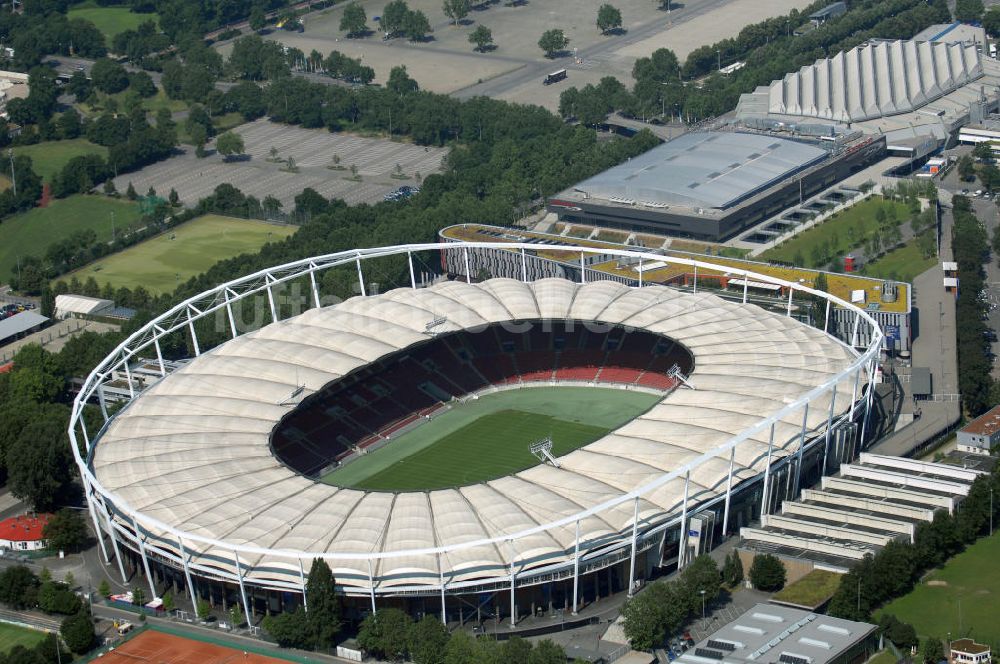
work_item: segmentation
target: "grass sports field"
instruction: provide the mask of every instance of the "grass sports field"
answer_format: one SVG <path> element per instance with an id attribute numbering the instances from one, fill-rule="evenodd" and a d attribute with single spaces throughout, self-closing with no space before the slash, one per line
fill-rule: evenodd
<path id="1" fill-rule="evenodd" d="M 412 491 L 437 489 L 472 484 L 511 474 L 537 464 L 537 460 L 528 450 L 529 444 L 548 437 L 553 439 L 553 454 L 558 457 L 593 441 L 650 409 L 662 397 L 648 393 L 602 388 L 542 386 L 498 392 L 459 405 L 397 438 L 386 446 L 356 460 L 324 477 L 323 481 L 340 486 L 387 491 Z"/>
<path id="2" fill-rule="evenodd" d="M 76 5 L 67 12 L 69 19 L 81 18 L 91 21 L 105 36 L 108 45 L 110 48 L 112 38 L 119 33 L 131 29 L 135 29 L 143 22 L 151 20 L 158 24 L 158 15 L 154 13 L 141 14 L 131 12 L 128 7 L 116 6 L 102 7 L 92 0 L 88 0 Z"/>
<path id="3" fill-rule="evenodd" d="M 268 224 L 263 222 L 212 215 L 205 215 L 185 223 L 165 233 L 152 238 L 82 268 L 60 278 L 66 281 L 76 275 L 81 281 L 93 276 L 100 285 L 109 284 L 116 288 L 122 286 L 130 287 L 140 283 L 152 293 L 162 293 L 172 291 L 178 283 L 203 272 L 219 261 L 234 257 L 243 253 L 256 251 L 267 242 L 280 240 L 295 232 L 296 227 Z"/>
<path id="4" fill-rule="evenodd" d="M 949 632 L 954 637 L 971 637 L 982 643 L 997 643 L 1000 639 L 1000 570 L 996 562 L 1000 559 L 1000 531 L 991 537 L 983 538 L 949 561 L 941 568 L 926 575 L 912 592 L 886 605 L 880 612 L 894 614 L 899 620 L 912 624 L 919 636 L 945 638 Z"/>
<path id="5" fill-rule="evenodd" d="M 8 653 L 13 647 L 18 645 L 30 648 L 43 641 L 46 635 L 45 632 L 39 631 L 5 623 L 0 623 L 0 654 Z"/>
<path id="6" fill-rule="evenodd" d="M 16 266 L 18 256 L 43 256 L 52 243 L 65 239 L 77 231 L 88 229 L 94 230 L 99 240 L 111 241 L 111 213 L 114 212 L 115 226 L 119 232 L 138 221 L 140 216 L 139 206 L 132 202 L 93 195 L 80 194 L 63 199 L 53 200 L 47 208 L 36 208 L 9 218 L 0 223 L 0 283 L 6 283 Z"/>
<path id="7" fill-rule="evenodd" d="M 33 169 L 44 181 L 51 182 L 53 176 L 60 172 L 63 168 L 72 158 L 89 154 L 97 154 L 103 157 L 107 156 L 108 148 L 92 143 L 85 139 L 80 138 L 68 140 L 49 141 L 32 145 L 14 148 L 15 155 L 22 156 L 27 156 L 32 159 Z"/>

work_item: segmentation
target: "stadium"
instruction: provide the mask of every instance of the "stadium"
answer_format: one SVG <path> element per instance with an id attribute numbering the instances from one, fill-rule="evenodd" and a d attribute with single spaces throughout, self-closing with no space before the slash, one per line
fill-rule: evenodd
<path id="1" fill-rule="evenodd" d="M 75 400 L 69 434 L 88 497 L 88 507 L 105 557 L 126 579 L 125 562 L 142 566 L 154 597 L 173 582 L 195 596 L 228 596 L 249 614 L 303 603 L 307 571 L 314 557 L 327 560 L 347 598 L 348 616 L 391 604 L 460 620 L 471 611 L 511 620 L 542 607 L 576 610 L 602 596 L 632 589 L 661 570 L 676 569 L 848 458 L 863 444 L 872 394 L 866 388 L 883 339 L 870 315 L 827 293 L 748 271 L 725 267 L 736 279 L 777 284 L 789 294 L 785 315 L 692 289 L 622 285 L 583 268 L 579 280 L 494 277 L 440 279 L 418 288 L 413 257 L 431 254 L 468 267 L 470 250 L 503 252 L 524 260 L 526 244 L 471 243 L 362 249 L 306 259 L 249 275 L 182 302 L 131 336 L 93 371 Z M 794 319 L 795 299 L 821 298 L 855 312 L 854 339 L 871 340 L 861 348 Z M 411 286 L 369 295 L 364 272 L 371 261 L 408 260 Z M 320 276 L 338 266 L 356 270 L 361 296 L 323 307 Z M 307 284 L 312 309 L 283 319 L 274 293 L 289 284 Z M 238 314 L 244 304 L 264 301 L 270 323 L 242 331 Z M 708 270 L 711 263 L 634 251 L 601 249 L 622 259 L 670 261 Z M 207 349 L 202 324 L 218 318 L 229 339 Z M 116 410 L 106 401 L 105 387 L 127 390 L 126 404 Z M 90 432 L 83 412 L 101 410 L 101 430 Z M 191 348 L 187 361 L 165 359 L 165 348 Z M 136 380 L 139 364 L 157 366 L 156 380 Z M 572 247 L 583 267 L 589 250 Z"/>

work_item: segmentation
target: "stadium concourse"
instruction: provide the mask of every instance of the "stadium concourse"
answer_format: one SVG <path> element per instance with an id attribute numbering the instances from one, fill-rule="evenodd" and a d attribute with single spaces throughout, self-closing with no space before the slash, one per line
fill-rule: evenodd
<path id="1" fill-rule="evenodd" d="M 345 594 L 358 597 L 347 611 L 375 608 L 377 598 L 426 611 L 425 598 L 439 596 L 443 613 L 487 604 L 495 593 L 510 592 L 510 610 L 498 598 L 495 609 L 513 618 L 529 604 L 580 606 L 596 594 L 628 589 L 659 566 L 680 566 L 726 532 L 732 533 L 759 515 L 762 493 L 793 495 L 832 463 L 854 452 L 836 431 L 854 432 L 864 368 L 856 351 L 823 331 L 751 305 L 659 286 L 632 288 L 608 280 L 582 284 L 552 277 L 528 283 L 506 278 L 474 283 L 451 281 L 354 298 L 245 333 L 197 357 L 137 395 L 90 444 L 91 505 L 133 559 L 156 568 L 160 581 L 242 595 L 249 610 L 297 603 L 312 557 L 325 556 Z M 559 459 L 490 481 L 432 491 L 394 492 L 340 488 L 314 480 L 314 474 L 348 450 L 358 453 L 368 437 L 438 400 L 438 409 L 463 393 L 525 388 L 532 381 L 660 390 L 664 398 L 635 419 Z M 313 436 L 295 423 L 303 418 L 332 431 Z M 363 409 L 370 420 L 350 415 Z"/>

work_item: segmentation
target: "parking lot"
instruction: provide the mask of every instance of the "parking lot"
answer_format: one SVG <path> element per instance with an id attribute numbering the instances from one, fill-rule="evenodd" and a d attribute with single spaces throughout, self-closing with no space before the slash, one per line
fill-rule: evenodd
<path id="1" fill-rule="evenodd" d="M 555 111 L 560 93 L 568 87 L 597 83 L 603 76 L 613 76 L 631 86 L 631 73 L 635 60 L 661 47 L 671 48 L 681 60 L 699 46 L 737 35 L 744 26 L 807 5 L 809 0 L 690 0 L 672 3 L 669 13 L 652 0 L 621 0 L 613 4 L 622 12 L 623 33 L 602 35 L 595 26 L 597 11 L 603 0 L 530 0 L 516 7 L 497 2 L 479 5 L 462 24 L 455 25 L 444 15 L 440 0 L 408 0 L 409 8 L 424 11 L 434 31 L 426 42 L 412 43 L 401 37 L 385 41 L 379 31 L 361 39 L 347 39 L 338 27 L 344 4 L 305 17 L 303 34 L 276 30 L 264 36 L 308 53 L 315 49 L 325 56 L 335 49 L 374 68 L 377 82 L 384 83 L 392 66 L 403 64 L 423 89 L 463 96 L 483 95 L 516 102 L 538 104 Z M 543 32 L 550 29 L 562 29 L 571 42 L 562 57 L 546 59 L 536 43 Z M 484 53 L 474 53 L 467 36 L 480 24 L 491 29 L 497 49 Z M 369 28 L 378 28 L 372 17 L 381 14 L 385 0 L 359 0 L 367 14 Z M 541 86 L 545 72 L 568 68 L 569 80 L 558 85 Z M 227 56 L 232 47 L 231 41 L 218 47 Z"/>
<path id="2" fill-rule="evenodd" d="M 121 175 L 114 181 L 118 190 L 124 193 L 130 181 L 141 195 L 151 186 L 163 197 L 174 188 L 184 204 L 191 205 L 212 192 L 219 183 L 230 183 L 246 194 L 262 199 L 270 195 L 281 201 L 286 210 L 293 206 L 293 198 L 309 186 L 327 198 L 337 197 L 351 204 L 379 202 L 388 193 L 402 186 L 419 184 L 418 178 L 440 171 L 447 150 L 392 141 L 296 127 L 259 120 L 234 129 L 243 137 L 248 158 L 226 162 L 216 153 L 199 160 L 190 146 L 182 146 L 183 153 L 133 173 Z M 289 171 L 287 158 L 293 159 L 297 172 Z M 275 161 L 271 155 L 272 147 L 277 151 Z M 357 177 L 350 171 L 353 164 L 357 170 Z"/>

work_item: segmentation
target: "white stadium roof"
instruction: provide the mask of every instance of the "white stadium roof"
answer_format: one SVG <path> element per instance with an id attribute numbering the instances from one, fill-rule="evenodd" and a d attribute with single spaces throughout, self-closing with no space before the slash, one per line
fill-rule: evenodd
<path id="1" fill-rule="evenodd" d="M 856 353 L 819 330 L 753 306 L 659 286 L 636 289 L 606 280 L 583 285 L 558 278 L 529 283 L 494 278 L 481 284 L 446 282 L 421 290 L 402 289 L 309 311 L 236 338 L 204 354 L 149 388 L 113 419 L 94 450 L 93 467 L 98 481 L 135 511 L 186 532 L 228 543 L 285 551 L 373 554 L 448 546 L 515 533 L 574 514 L 635 489 L 723 443 L 842 372 L 836 411 L 847 411 L 854 381 L 845 378 Z M 445 317 L 437 333 L 504 321 L 566 318 L 629 325 L 673 338 L 686 346 L 694 356 L 693 389 L 678 389 L 643 415 L 589 445 L 559 458 L 560 466 L 539 465 L 505 478 L 453 489 L 396 494 L 337 488 L 295 474 L 270 453 L 270 431 L 295 405 L 280 405 L 301 384 L 304 398 L 351 370 L 425 339 L 428 322 Z M 434 554 L 411 553 L 375 559 L 373 571 L 380 588 L 438 582 L 439 574 L 449 583 L 502 575 L 512 563 L 520 569 L 572 561 L 575 533 L 571 525 L 520 537 L 513 546 L 486 544 Z M 582 546 L 590 548 L 628 536 L 634 515 L 631 502 L 580 520 Z M 647 493 L 638 504 L 643 526 L 678 515 L 684 494 L 683 478 Z M 690 495 L 695 504 L 725 493 L 729 453 L 692 469 Z M 287 556 L 243 553 L 241 558 L 250 580 L 299 576 L 298 564 Z M 736 482 L 763 473 L 768 444 L 766 431 L 735 447 Z M 332 559 L 331 566 L 342 584 L 367 588 L 367 561 Z M 775 442 L 791 451 L 797 443 L 802 423 L 800 410 L 777 424 Z M 232 569 L 231 552 L 205 550 L 189 540 L 186 546 L 195 563 Z M 810 403 L 808 428 L 824 428 L 830 406 L 829 392 Z"/>

